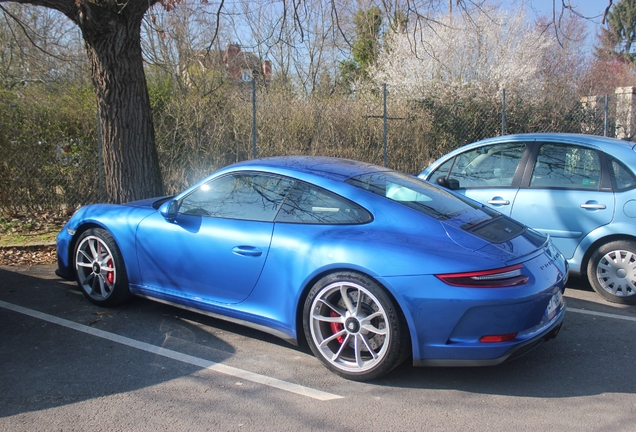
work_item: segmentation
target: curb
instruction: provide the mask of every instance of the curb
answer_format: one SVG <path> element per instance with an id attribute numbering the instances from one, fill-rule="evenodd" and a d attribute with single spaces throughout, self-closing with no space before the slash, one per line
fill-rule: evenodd
<path id="1" fill-rule="evenodd" d="M 44 242 L 28 243 L 18 244 L 0 245 L 0 249 L 31 249 L 51 247 L 57 245 L 53 240 L 49 242 Z"/>

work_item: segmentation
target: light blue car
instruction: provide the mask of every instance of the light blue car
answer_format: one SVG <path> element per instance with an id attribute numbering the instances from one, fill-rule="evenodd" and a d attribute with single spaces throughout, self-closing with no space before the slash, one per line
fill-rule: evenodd
<path id="1" fill-rule="evenodd" d="M 595 291 L 608 301 L 625 304 L 636 304 L 636 143 L 610 138 L 579 134 L 540 133 L 502 136 L 466 145 L 440 158 L 423 171 L 419 177 L 436 183 L 489 206 L 543 233 L 550 235 L 554 243 L 569 261 L 571 275 L 586 275 Z"/>

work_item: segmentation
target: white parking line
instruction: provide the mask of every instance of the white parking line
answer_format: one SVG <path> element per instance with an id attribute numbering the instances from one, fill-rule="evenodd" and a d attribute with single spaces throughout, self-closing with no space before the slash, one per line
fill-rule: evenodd
<path id="1" fill-rule="evenodd" d="M 636 322 L 636 317 L 632 317 L 621 315 L 606 313 L 586 310 L 582 309 L 567 307 L 567 312 L 573 312 L 590 315 L 610 318 Z"/>
<path id="2" fill-rule="evenodd" d="M 40 312 L 2 301 L 0 301 L 0 307 L 19 313 L 101 338 L 168 358 L 190 364 L 199 367 L 282 390 L 315 399 L 325 401 L 344 398 L 341 396 L 325 392 L 243 370 L 192 356 L 111 333 Z"/>

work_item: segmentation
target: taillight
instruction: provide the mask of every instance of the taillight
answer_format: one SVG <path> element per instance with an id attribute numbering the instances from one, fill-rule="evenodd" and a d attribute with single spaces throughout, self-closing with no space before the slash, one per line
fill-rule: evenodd
<path id="1" fill-rule="evenodd" d="M 441 280 L 449 285 L 466 287 L 471 288 L 495 288 L 513 286 L 519 285 L 524 283 L 530 278 L 522 273 L 523 264 L 519 264 L 513 266 L 497 269 L 482 271 L 435 275 Z"/>
<path id="2" fill-rule="evenodd" d="M 489 343 L 504 342 L 512 340 L 516 337 L 517 333 L 512 333 L 508 334 L 496 335 L 491 335 L 480 337 L 479 342 L 485 343 Z"/>

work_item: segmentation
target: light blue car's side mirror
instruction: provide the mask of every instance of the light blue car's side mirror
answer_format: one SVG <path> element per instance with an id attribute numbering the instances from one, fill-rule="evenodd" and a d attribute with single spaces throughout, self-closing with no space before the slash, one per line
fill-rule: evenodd
<path id="1" fill-rule="evenodd" d="M 441 176 L 437 178 L 435 182 L 439 185 L 443 187 L 451 190 L 455 190 L 459 189 L 459 181 L 453 178 L 449 178 L 442 176 Z"/>
<path id="2" fill-rule="evenodd" d="M 159 208 L 159 211 L 163 217 L 167 220 L 171 222 L 177 219 L 178 212 L 179 206 L 177 200 L 169 200 L 161 205 Z"/>

